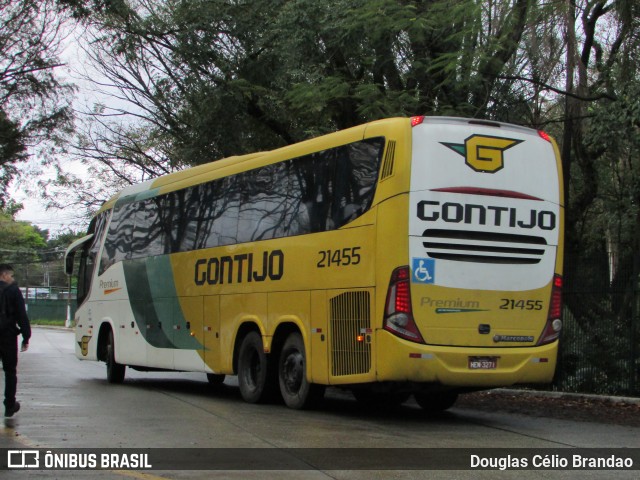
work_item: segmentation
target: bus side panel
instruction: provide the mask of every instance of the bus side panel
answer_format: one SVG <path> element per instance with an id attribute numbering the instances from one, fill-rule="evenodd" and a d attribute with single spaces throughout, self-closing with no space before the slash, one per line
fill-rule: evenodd
<path id="1" fill-rule="evenodd" d="M 266 332 L 265 325 L 267 324 L 268 306 L 268 297 L 266 293 L 249 293 L 251 294 L 220 295 L 220 320 L 221 324 L 220 333 L 220 373 L 229 374 L 233 374 L 233 359 L 236 337 L 241 325 L 247 323 L 257 325 L 263 338 Z"/>
<path id="2" fill-rule="evenodd" d="M 329 378 L 328 337 L 328 305 L 326 292 L 322 290 L 317 291 L 312 291 L 310 297 L 311 306 L 310 325 L 310 338 L 311 352 L 307 354 L 309 359 L 310 377 L 310 381 L 322 384 L 329 384 Z"/>
<path id="3" fill-rule="evenodd" d="M 200 341 L 204 346 L 203 354 L 206 367 L 215 373 L 219 373 L 221 369 L 220 338 L 220 297 L 216 296 L 208 296 L 204 298 L 204 307 L 202 333 L 202 337 Z"/>
<path id="4" fill-rule="evenodd" d="M 96 311 L 101 317 L 101 323 L 112 321 L 114 331 L 115 349 L 115 357 L 117 362 L 126 365 L 146 365 L 146 343 L 132 315 L 130 306 L 128 301 L 116 300 L 118 301 L 100 302 L 96 302 Z"/>
<path id="5" fill-rule="evenodd" d="M 198 338 L 203 330 L 203 296 L 195 297 L 179 297 L 179 303 L 174 303 L 176 323 L 175 325 L 176 333 L 174 336 L 174 367 L 176 370 L 199 371 L 204 371 L 203 347 L 194 349 L 192 343 L 193 338 Z M 188 331 L 188 336 L 184 335 Z M 202 341 L 198 342 L 202 345 Z"/>
<path id="6" fill-rule="evenodd" d="M 147 366 L 155 368 L 159 368 L 174 369 L 174 350 L 173 346 L 174 332 L 173 317 L 174 319 L 173 304 L 173 300 L 169 298 L 156 298 L 153 303 L 148 303 L 141 307 L 143 312 L 143 317 L 145 321 L 147 344 Z M 158 316 L 155 311 L 164 312 Z"/>

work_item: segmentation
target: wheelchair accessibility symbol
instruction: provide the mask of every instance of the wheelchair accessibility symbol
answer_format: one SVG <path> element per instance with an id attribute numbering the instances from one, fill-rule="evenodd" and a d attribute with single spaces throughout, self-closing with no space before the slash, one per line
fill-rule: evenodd
<path id="1" fill-rule="evenodd" d="M 428 258 L 413 258 L 412 263 L 412 281 L 416 283 L 433 284 L 435 280 L 435 260 Z"/>

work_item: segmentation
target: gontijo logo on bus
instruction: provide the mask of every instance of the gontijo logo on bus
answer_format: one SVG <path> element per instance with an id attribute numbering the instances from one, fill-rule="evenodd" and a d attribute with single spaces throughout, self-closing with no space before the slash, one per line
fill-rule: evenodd
<path id="1" fill-rule="evenodd" d="M 281 279 L 284 274 L 284 252 L 280 250 L 265 251 L 260 254 L 247 253 L 230 256 L 230 255 L 197 259 L 195 263 L 194 280 L 196 285 L 238 284 L 249 282 L 262 282 L 267 280 L 276 281 Z"/>
<path id="2" fill-rule="evenodd" d="M 464 144 L 447 143 L 440 142 L 445 146 L 456 152 L 464 157 L 467 165 L 475 171 L 489 173 L 494 173 L 500 170 L 504 167 L 504 151 L 524 141 L 520 140 L 474 134 L 466 139 Z"/>

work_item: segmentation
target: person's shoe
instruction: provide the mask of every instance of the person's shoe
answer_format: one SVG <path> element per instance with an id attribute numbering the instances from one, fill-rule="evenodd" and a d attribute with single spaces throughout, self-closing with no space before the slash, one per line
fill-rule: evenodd
<path id="1" fill-rule="evenodd" d="M 6 407 L 5 410 L 5 417 L 11 417 L 20 410 L 20 404 L 17 400 L 12 407 Z"/>

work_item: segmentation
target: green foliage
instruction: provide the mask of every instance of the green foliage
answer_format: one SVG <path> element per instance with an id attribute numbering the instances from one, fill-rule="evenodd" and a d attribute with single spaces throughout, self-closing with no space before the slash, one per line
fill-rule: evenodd
<path id="1" fill-rule="evenodd" d="M 19 174 L 18 165 L 31 155 L 38 154 L 41 160 L 48 163 L 57 161 L 51 154 L 52 148 L 60 148 L 61 135 L 68 134 L 72 127 L 72 114 L 69 104 L 69 97 L 73 90 L 72 86 L 59 80 L 53 71 L 61 65 L 57 57 L 63 17 L 56 13 L 54 0 L 0 0 L 0 98 L 1 102 L 0 115 L 0 186 L 4 190 L 15 176 Z"/>
<path id="2" fill-rule="evenodd" d="M 15 221 L 9 214 L 0 212 L 0 246 L 5 256 L 7 252 L 30 251 L 46 247 L 46 242 L 41 233 L 32 225 L 26 222 Z"/>
<path id="3" fill-rule="evenodd" d="M 74 2 L 68 2 L 97 32 L 91 40 L 94 63 L 110 78 L 122 93 L 140 107 L 151 129 L 147 134 L 162 146 L 160 155 L 151 145 L 141 146 L 133 136 L 117 134 L 110 137 L 118 142 L 100 154 L 101 162 L 112 163 L 114 150 L 154 152 L 144 163 L 155 173 L 210 161 L 216 158 L 278 147 L 317 135 L 384 117 L 425 113 L 490 116 L 497 77 L 513 59 L 525 28 L 530 1 L 501 1 L 488 8 L 475 0 L 398 1 L 393 0 L 261 1 L 250 2 L 169 0 L 162 3 L 143 0 L 133 3 L 118 2 L 96 6 L 94 13 L 80 12 Z M 489 14 L 494 22 L 488 26 L 484 20 Z"/>
<path id="4" fill-rule="evenodd" d="M 13 265 L 16 270 L 16 279 L 23 286 L 47 286 L 65 287 L 68 281 L 63 271 L 63 254 L 68 245 L 85 234 L 82 232 L 76 232 L 69 230 L 49 239 L 49 232 L 27 222 L 17 221 L 13 218 L 21 207 L 13 205 L 10 209 L 0 209 L 0 263 L 8 263 Z"/>

